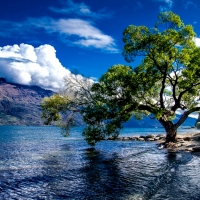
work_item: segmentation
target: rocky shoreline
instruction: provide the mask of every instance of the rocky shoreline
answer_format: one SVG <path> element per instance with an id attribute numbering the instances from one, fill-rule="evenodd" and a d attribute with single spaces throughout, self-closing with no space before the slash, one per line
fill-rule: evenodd
<path id="1" fill-rule="evenodd" d="M 158 149 L 162 149 L 166 148 L 170 152 L 186 151 L 191 152 L 200 152 L 200 133 L 187 133 L 185 134 L 178 134 L 176 140 L 176 142 L 165 143 L 165 138 L 167 137 L 163 134 L 154 135 L 152 134 L 146 136 L 142 136 L 124 137 L 117 137 L 119 138 L 109 137 L 107 140 L 127 141 L 132 141 L 151 142 L 157 142 Z"/>
<path id="2" fill-rule="evenodd" d="M 156 141 L 163 140 L 165 139 L 165 135 L 164 134 L 160 134 L 156 135 L 151 134 L 146 136 L 141 136 L 125 137 L 120 137 L 116 138 L 112 137 L 110 137 L 106 140 L 111 140 L 126 141 L 132 140 L 135 141 Z"/>

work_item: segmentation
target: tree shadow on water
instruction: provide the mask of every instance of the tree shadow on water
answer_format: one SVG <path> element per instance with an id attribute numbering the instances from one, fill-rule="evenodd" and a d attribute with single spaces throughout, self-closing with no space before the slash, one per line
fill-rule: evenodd
<path id="1" fill-rule="evenodd" d="M 110 155 L 104 153 L 99 150 L 93 149 L 95 148 L 89 148 L 91 149 L 86 149 L 84 157 L 85 157 L 85 159 L 86 163 L 84 167 L 80 169 L 80 173 L 84 175 L 83 176 L 85 184 L 84 194 L 83 194 L 85 199 L 121 199 L 129 193 L 130 191 L 126 189 L 128 185 L 126 178 L 123 174 L 121 170 L 119 165 L 120 159 L 116 152 Z"/>

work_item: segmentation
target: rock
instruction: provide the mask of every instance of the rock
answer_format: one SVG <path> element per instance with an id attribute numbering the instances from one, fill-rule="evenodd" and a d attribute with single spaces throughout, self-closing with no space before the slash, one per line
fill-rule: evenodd
<path id="1" fill-rule="evenodd" d="M 160 137 L 164 138 L 167 137 L 163 134 L 159 134 L 155 137 Z"/>
<path id="2" fill-rule="evenodd" d="M 145 139 L 140 137 L 139 136 L 138 141 L 145 141 Z"/>
<path id="3" fill-rule="evenodd" d="M 155 136 L 155 138 L 160 138 L 156 140 L 165 140 L 166 136 L 163 134 L 157 134 L 159 135 Z"/>
<path id="4" fill-rule="evenodd" d="M 136 141 L 136 137 L 132 137 L 129 139 Z"/>
<path id="5" fill-rule="evenodd" d="M 159 140 L 165 140 L 165 138 L 163 137 L 159 137 Z"/>
<path id="6" fill-rule="evenodd" d="M 193 151 L 193 148 L 187 148 L 185 149 L 184 150 L 184 151 L 188 151 L 189 152 Z"/>
<path id="7" fill-rule="evenodd" d="M 182 139 L 185 141 L 191 141 L 192 140 L 191 137 L 186 137 Z"/>
<path id="8" fill-rule="evenodd" d="M 166 148 L 171 148 L 175 146 L 175 143 L 171 142 L 167 143 L 165 145 Z"/>
<path id="9" fill-rule="evenodd" d="M 172 148 L 168 148 L 168 152 L 169 152 L 173 153 L 177 151 L 176 149 Z"/>
<path id="10" fill-rule="evenodd" d="M 112 137 L 109 137 L 108 140 L 114 140 L 116 138 Z"/>
<path id="11" fill-rule="evenodd" d="M 160 139 L 165 140 L 166 137 L 161 136 Z"/>
<path id="12" fill-rule="evenodd" d="M 177 138 L 177 140 L 175 141 L 182 143 L 184 143 L 184 140 L 181 138 Z"/>
<path id="13" fill-rule="evenodd" d="M 196 133 L 193 137 L 193 140 L 198 141 L 200 141 L 200 137 L 198 136 L 200 136 L 198 132 L 197 135 Z"/>
<path id="14" fill-rule="evenodd" d="M 196 146 L 193 144 L 189 145 L 187 145 L 186 148 L 192 148 Z"/>
<path id="15" fill-rule="evenodd" d="M 200 152 L 200 146 L 197 146 L 192 148 L 193 152 Z"/>
<path id="16" fill-rule="evenodd" d="M 155 141 L 154 138 L 147 138 L 146 141 Z"/>
<path id="17" fill-rule="evenodd" d="M 152 138 L 156 137 L 152 134 L 148 135 L 147 134 L 146 138 Z"/>
<path id="18" fill-rule="evenodd" d="M 164 148 L 164 145 L 160 144 L 162 145 L 158 146 L 159 151 L 160 150 Z"/>
<path id="19" fill-rule="evenodd" d="M 130 137 L 125 137 L 121 140 L 126 141 L 130 140 Z"/>
<path id="20" fill-rule="evenodd" d="M 176 144 L 175 143 L 174 147 L 177 148 L 182 146 L 182 144 L 180 143 Z"/>
<path id="21" fill-rule="evenodd" d="M 156 141 L 161 139 L 159 138 L 161 137 L 155 137 L 154 140 L 156 140 Z"/>
<path id="22" fill-rule="evenodd" d="M 132 140 L 137 141 L 138 139 L 138 137 L 131 137 L 130 140 Z"/>

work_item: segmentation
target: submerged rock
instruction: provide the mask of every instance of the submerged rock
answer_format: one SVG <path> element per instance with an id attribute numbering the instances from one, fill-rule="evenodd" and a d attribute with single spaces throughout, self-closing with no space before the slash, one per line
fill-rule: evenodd
<path id="1" fill-rule="evenodd" d="M 138 141 L 149 141 L 147 142 L 156 141 L 161 141 L 165 139 L 165 136 L 163 134 L 159 134 L 156 136 L 152 134 L 145 136 L 142 135 L 140 136 L 127 137 L 129 136 L 125 137 L 117 137 L 119 138 L 111 137 L 110 137 L 105 140 L 111 140 L 126 141 L 131 141 L 129 140 Z"/>
<path id="2" fill-rule="evenodd" d="M 126 141 L 130 140 L 130 137 L 125 137 L 121 140 Z"/>
<path id="3" fill-rule="evenodd" d="M 136 136 L 131 138 L 133 139 L 131 140 L 138 141 L 139 137 Z"/>
<path id="4" fill-rule="evenodd" d="M 147 138 L 146 141 L 155 141 L 155 139 L 153 138 Z"/>
<path id="5" fill-rule="evenodd" d="M 158 148 L 160 150 L 165 148 L 170 152 L 186 151 L 191 152 L 200 152 L 200 133 L 188 133 L 184 135 L 181 135 L 183 134 L 177 136 L 176 142 L 172 142 L 166 143 L 165 140 L 166 136 L 164 134 L 160 134 L 156 135 L 156 136 L 152 134 L 146 136 L 140 135 L 142 136 L 138 136 L 128 137 L 129 136 L 116 138 L 114 137 L 109 137 L 107 140 L 129 141 L 133 141 L 148 142 L 157 142 Z"/>
<path id="6" fill-rule="evenodd" d="M 183 137 L 184 141 L 191 141 L 193 139 L 190 137 L 185 137 L 184 139 Z"/>
<path id="7" fill-rule="evenodd" d="M 152 134 L 148 135 L 147 134 L 146 138 L 152 138 L 156 137 Z"/>
<path id="8" fill-rule="evenodd" d="M 177 140 L 175 141 L 182 143 L 184 143 L 184 139 L 182 138 L 177 138 Z"/>
<path id="9" fill-rule="evenodd" d="M 200 152 L 200 146 L 197 146 L 192 148 L 193 152 Z"/>
<path id="10" fill-rule="evenodd" d="M 164 144 L 163 146 L 162 144 L 158 146 L 158 149 L 161 149 L 159 150 L 164 149 Z"/>
<path id="11" fill-rule="evenodd" d="M 165 135 L 163 134 L 159 134 L 155 137 L 160 137 L 165 138 Z"/>
<path id="12" fill-rule="evenodd" d="M 141 137 L 140 138 L 139 136 L 138 141 L 145 141 L 145 139 Z"/>

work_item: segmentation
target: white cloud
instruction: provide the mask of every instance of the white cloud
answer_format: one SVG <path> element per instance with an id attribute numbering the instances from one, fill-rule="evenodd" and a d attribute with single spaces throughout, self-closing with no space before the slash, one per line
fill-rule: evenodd
<path id="1" fill-rule="evenodd" d="M 105 34 L 93 25 L 90 21 L 79 19 L 60 19 L 56 20 L 52 18 L 48 17 L 43 17 L 39 18 L 28 18 L 26 21 L 18 23 L 7 22 L 5 21 L 0 21 L 0 28 L 4 27 L 6 24 L 7 29 L 3 28 L 4 32 L 0 33 L 0 36 L 7 37 L 15 37 L 15 35 L 20 35 L 24 34 L 27 38 L 30 32 L 35 34 L 40 33 L 41 30 L 45 30 L 49 35 L 56 33 L 60 36 L 60 40 L 65 43 L 69 43 L 80 46 L 85 47 L 91 47 L 99 49 L 111 53 L 118 53 L 119 51 L 116 46 L 114 39 L 110 36 Z"/>
<path id="2" fill-rule="evenodd" d="M 115 46 L 114 39 L 110 36 L 104 34 L 98 29 L 91 25 L 92 24 L 84 20 L 78 19 L 72 19 L 64 20 L 66 19 L 62 19 L 56 22 L 55 21 L 55 26 L 60 33 L 68 35 L 74 35 L 78 37 L 76 41 L 73 43 L 78 44 L 79 44 L 86 47 L 93 47 L 107 50 L 115 52 L 118 50 L 113 46 Z"/>
<path id="3" fill-rule="evenodd" d="M 196 8 L 198 6 L 196 4 L 191 1 L 187 1 L 184 5 L 184 8 L 187 9 L 191 7 L 192 8 Z"/>
<path id="4" fill-rule="evenodd" d="M 171 8 L 173 4 L 173 0 L 156 0 L 158 1 L 166 3 L 170 8 Z"/>
<path id="5" fill-rule="evenodd" d="M 164 2 L 168 4 L 169 7 L 172 7 L 173 3 L 173 0 L 163 0 Z"/>
<path id="6" fill-rule="evenodd" d="M 62 8 L 50 7 L 49 9 L 52 11 L 64 14 L 69 14 L 71 18 L 59 19 L 55 19 L 47 16 L 43 17 L 35 18 L 28 18 L 24 21 L 18 22 L 6 21 L 0 20 L 0 29 L 5 30 L 0 32 L 0 36 L 5 37 L 17 37 L 24 38 L 22 37 L 30 38 L 34 35 L 34 41 L 38 34 L 47 32 L 49 35 L 58 36 L 62 42 L 76 45 L 80 47 L 91 47 L 95 48 L 111 53 L 118 53 L 119 51 L 116 47 L 114 39 L 110 36 L 105 34 L 94 25 L 91 20 L 104 17 L 110 16 L 102 10 L 97 13 L 91 11 L 89 7 L 84 3 L 74 3 L 73 0 L 68 0 L 66 1 L 60 1 L 62 4 Z M 90 20 L 76 18 L 81 16 L 82 17 L 90 17 Z M 142 6 L 140 2 L 137 2 L 138 6 Z"/>
<path id="7" fill-rule="evenodd" d="M 30 45 L 26 44 L 19 44 L 21 45 L 5 46 L 0 48 L 0 72 L 1 76 L 6 78 L 8 81 L 21 84 L 30 85 L 37 85 L 44 88 L 48 89 L 57 90 L 63 87 L 63 77 L 66 75 L 70 75 L 71 73 L 70 71 L 63 67 L 56 56 L 56 52 L 53 46 L 49 45 L 42 45 L 36 48 Z"/>
<path id="8" fill-rule="evenodd" d="M 197 47 L 200 47 L 200 38 L 195 37 L 194 40 L 195 43 Z"/>
<path id="9" fill-rule="evenodd" d="M 62 36 L 61 38 L 65 40 L 66 40 L 67 37 L 73 44 L 85 47 L 92 47 L 113 53 L 118 53 L 118 49 L 116 47 L 114 39 L 110 36 L 103 33 L 90 22 L 85 20 L 77 19 L 65 19 L 53 20 L 55 19 L 44 17 L 46 18 L 33 19 L 29 19 L 27 23 L 30 25 L 31 24 L 36 27 L 45 29 L 48 33 L 56 32 Z"/>
<path id="10" fill-rule="evenodd" d="M 171 10 L 173 6 L 173 2 L 174 4 L 173 0 L 154 0 L 152 1 L 157 1 L 163 3 L 164 3 L 164 5 L 160 5 L 159 9 L 161 12 Z"/>
<path id="11" fill-rule="evenodd" d="M 52 7 L 49 8 L 51 11 L 63 14 L 69 14 L 79 16 L 83 16 L 95 18 L 100 18 L 109 17 L 109 14 L 107 13 L 102 13 L 102 11 L 100 11 L 97 13 L 91 11 L 90 7 L 86 5 L 86 4 L 82 2 L 83 3 L 75 3 L 71 0 L 67 0 L 63 5 L 62 8 Z"/>

